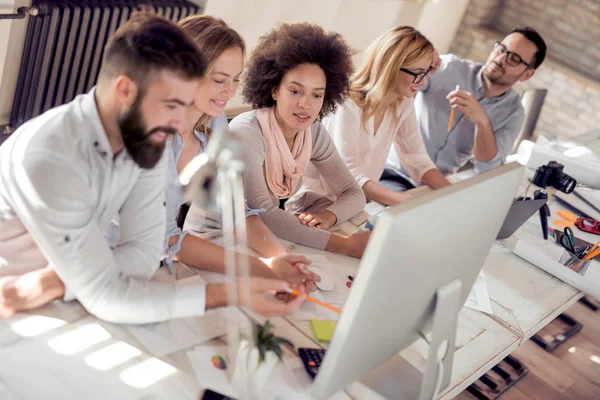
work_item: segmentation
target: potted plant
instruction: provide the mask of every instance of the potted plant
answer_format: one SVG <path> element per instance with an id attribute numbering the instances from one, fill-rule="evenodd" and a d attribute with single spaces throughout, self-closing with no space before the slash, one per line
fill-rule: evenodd
<path id="1" fill-rule="evenodd" d="M 235 363 L 235 369 L 233 375 L 231 384 L 235 391 L 244 399 L 259 399 L 263 388 L 276 364 L 283 359 L 283 350 L 282 345 L 287 345 L 293 349 L 294 347 L 290 341 L 284 338 L 276 336 L 272 331 L 273 326 L 268 319 L 263 326 L 254 320 L 252 326 L 252 333 L 250 338 L 246 338 L 241 340 Z"/>

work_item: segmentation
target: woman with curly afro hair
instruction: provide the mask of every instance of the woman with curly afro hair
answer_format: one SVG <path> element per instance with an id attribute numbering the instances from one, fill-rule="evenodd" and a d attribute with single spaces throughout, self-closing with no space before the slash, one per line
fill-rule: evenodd
<path id="1" fill-rule="evenodd" d="M 351 79 L 349 97 L 334 113 L 323 120 L 323 124 L 331 135 L 337 149 L 368 200 L 392 206 L 412 197 L 394 190 L 385 180 L 390 173 L 384 171 L 388 154 L 393 147 L 393 154 L 398 156 L 411 179 L 436 189 L 450 184 L 430 158 L 420 135 L 413 103 L 413 99 L 418 89 L 428 84 L 428 75 L 434 72 L 436 62 L 439 58 L 431 42 L 417 30 L 408 26 L 397 26 L 378 37 L 366 50 L 362 67 Z M 305 181 L 309 187 L 304 190 L 320 190 L 319 178 Z M 334 196 L 329 189 L 329 197 Z"/>
<path id="2" fill-rule="evenodd" d="M 345 237 L 330 234 L 326 229 L 359 214 L 365 205 L 365 196 L 346 167 L 328 133 L 318 120 L 336 109 L 347 97 L 349 80 L 352 72 L 351 50 L 339 34 L 324 31 L 320 26 L 305 23 L 280 25 L 262 37 L 248 61 L 243 90 L 244 99 L 253 106 L 254 110 L 240 115 L 230 123 L 230 129 L 246 136 L 244 151 L 245 170 L 243 176 L 247 203 L 253 209 L 264 209 L 262 220 L 280 238 L 304 245 L 361 258 L 370 233 L 359 233 Z M 311 163 L 321 174 L 337 198 L 331 203 L 309 195 L 296 195 L 294 203 L 303 205 L 293 214 L 288 206 L 284 211 L 284 203 L 300 188 L 303 177 Z"/>

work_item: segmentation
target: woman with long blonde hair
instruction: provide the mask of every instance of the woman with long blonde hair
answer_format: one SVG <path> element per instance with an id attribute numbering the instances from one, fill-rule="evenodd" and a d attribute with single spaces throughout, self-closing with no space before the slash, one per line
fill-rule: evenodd
<path id="1" fill-rule="evenodd" d="M 351 79 L 349 97 L 333 114 L 323 119 L 323 124 L 332 136 L 337 149 L 357 182 L 362 188 L 368 201 L 375 201 L 385 205 L 395 205 L 409 198 L 406 194 L 396 192 L 382 185 L 380 181 L 389 151 L 396 151 L 411 178 L 416 182 L 426 184 L 435 189 L 450 184 L 429 158 L 419 132 L 413 104 L 413 99 L 419 87 L 427 85 L 427 75 L 435 70 L 437 55 L 433 45 L 416 29 L 406 26 L 398 26 L 378 37 L 366 50 L 363 65 Z M 303 188 L 316 191 L 327 190 L 315 179 L 306 181 L 316 184 L 314 188 Z"/>

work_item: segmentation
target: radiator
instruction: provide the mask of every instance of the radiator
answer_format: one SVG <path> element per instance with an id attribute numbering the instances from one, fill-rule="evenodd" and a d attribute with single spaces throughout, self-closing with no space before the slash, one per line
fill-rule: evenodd
<path id="1" fill-rule="evenodd" d="M 141 7 L 148 8 L 169 19 L 175 21 L 201 11 L 199 5 L 183 0 L 141 0 L 109 1 L 91 0 L 85 1 L 61 0 L 56 1 L 33 1 L 32 6 L 39 10 L 36 16 L 30 16 L 28 24 L 17 84 L 10 117 L 10 127 L 15 129 L 26 121 L 53 107 L 69 102 L 78 94 L 86 93 L 94 86 L 98 76 L 104 47 L 108 39 L 115 30 L 129 18 L 132 13 Z"/>

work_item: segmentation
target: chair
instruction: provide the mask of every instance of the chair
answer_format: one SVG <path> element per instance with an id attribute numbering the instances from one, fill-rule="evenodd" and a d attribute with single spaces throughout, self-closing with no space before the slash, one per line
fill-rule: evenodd
<path id="1" fill-rule="evenodd" d="M 521 101 L 525 111 L 525 119 L 521 130 L 513 146 L 511 153 L 513 154 L 516 152 L 519 145 L 523 140 L 528 140 L 534 142 L 537 140 L 539 133 L 535 133 L 535 128 L 547 93 L 547 89 L 526 89 L 521 96 Z"/>

